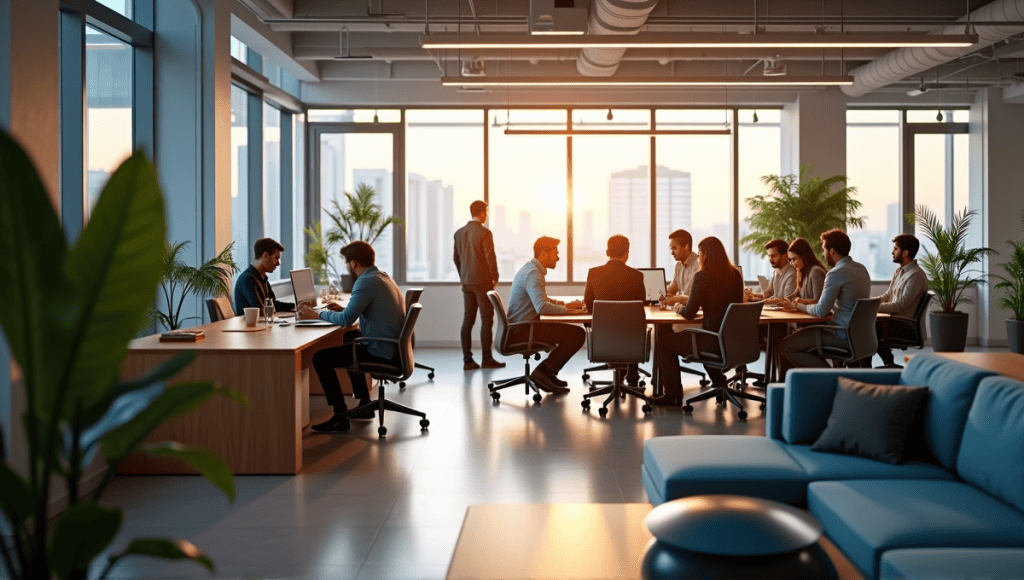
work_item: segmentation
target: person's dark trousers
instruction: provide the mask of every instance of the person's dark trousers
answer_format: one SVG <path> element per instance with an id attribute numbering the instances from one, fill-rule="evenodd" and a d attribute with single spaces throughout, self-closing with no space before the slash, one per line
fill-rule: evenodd
<path id="1" fill-rule="evenodd" d="M 542 363 L 551 372 L 557 374 L 564 366 L 582 347 L 586 340 L 586 333 L 582 327 L 566 323 L 550 322 L 534 324 L 533 338 L 535 342 L 557 345 Z M 509 343 L 525 343 L 529 336 L 529 329 L 524 326 L 513 331 L 509 339 Z"/>
<path id="2" fill-rule="evenodd" d="M 359 330 L 353 330 L 345 333 L 343 339 L 345 343 L 341 346 L 322 349 L 313 355 L 312 364 L 324 390 L 328 404 L 332 405 L 336 413 L 346 411 L 347 407 L 337 374 L 336 369 L 350 367 L 353 363 L 353 348 L 350 342 L 362 335 Z M 361 403 L 369 402 L 370 398 L 364 373 L 348 372 L 354 395 Z M 375 356 L 368 351 L 366 345 L 356 345 L 355 350 L 355 355 L 360 362 L 391 362 L 392 359 Z"/>
<path id="3" fill-rule="evenodd" d="M 678 357 L 690 355 L 692 351 L 692 336 L 688 333 L 680 332 L 665 335 L 659 338 L 659 373 L 664 395 L 682 399 L 682 389 L 681 376 Z M 704 365 L 705 371 L 714 386 L 724 386 L 726 382 L 726 376 L 722 370 L 708 367 Z M 708 336 L 698 336 L 698 349 L 707 352 L 718 352 L 718 341 Z"/>
<path id="4" fill-rule="evenodd" d="M 478 285 L 462 285 L 464 304 L 464 317 L 461 332 L 461 340 L 465 362 L 473 361 L 472 348 L 472 329 L 475 323 L 478 309 L 480 313 L 481 325 L 481 347 L 483 360 L 489 360 L 493 358 L 492 348 L 493 332 L 493 320 L 494 314 L 493 307 L 486 293 L 494 288 L 487 284 Z"/>
<path id="5" fill-rule="evenodd" d="M 876 331 L 879 341 L 877 353 L 884 365 L 894 365 L 894 356 L 891 349 L 883 344 L 884 339 L 892 337 L 910 340 L 916 336 L 916 321 L 899 319 L 891 318 L 880 318 L 876 319 Z"/>

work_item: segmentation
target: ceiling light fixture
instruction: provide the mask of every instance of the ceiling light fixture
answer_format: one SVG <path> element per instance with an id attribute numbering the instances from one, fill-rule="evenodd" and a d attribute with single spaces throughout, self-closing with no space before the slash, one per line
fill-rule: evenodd
<path id="1" fill-rule="evenodd" d="M 610 129 L 589 130 L 569 129 L 517 129 L 505 128 L 504 135 L 542 135 L 575 136 L 616 135 L 641 136 L 696 135 L 729 135 L 733 132 L 728 128 L 720 129 L 661 130 L 655 129 L 614 130 Z"/>
<path id="2" fill-rule="evenodd" d="M 898 34 L 769 33 L 749 34 L 727 33 L 648 33 L 639 35 L 509 35 L 505 34 L 485 35 L 425 35 L 420 37 L 421 47 L 425 49 L 571 49 L 594 48 L 849 48 L 866 47 L 889 48 L 918 47 L 970 47 L 978 42 L 977 34 L 949 35 L 915 34 Z"/>
<path id="3" fill-rule="evenodd" d="M 637 87 L 644 86 L 657 87 L 700 86 L 753 87 L 803 86 L 835 86 L 852 85 L 853 76 L 819 76 L 750 77 L 612 77 L 441 77 L 442 85 L 447 86 L 523 86 L 546 87 L 577 86 L 612 87 Z"/>

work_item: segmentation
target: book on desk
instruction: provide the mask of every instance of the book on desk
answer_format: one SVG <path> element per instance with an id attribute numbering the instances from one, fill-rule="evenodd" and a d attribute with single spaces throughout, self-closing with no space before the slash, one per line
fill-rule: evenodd
<path id="1" fill-rule="evenodd" d="M 205 339 L 205 332 L 202 330 L 175 330 L 162 333 L 159 340 L 162 342 L 197 342 Z"/>

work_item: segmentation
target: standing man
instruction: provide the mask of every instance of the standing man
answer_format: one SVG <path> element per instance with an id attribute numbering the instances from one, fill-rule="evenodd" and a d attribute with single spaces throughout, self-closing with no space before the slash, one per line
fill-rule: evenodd
<path id="1" fill-rule="evenodd" d="M 276 270 L 280 263 L 280 258 L 284 248 L 280 243 L 270 238 L 261 238 L 254 243 L 254 252 L 255 258 L 250 265 L 237 279 L 235 288 L 234 307 L 236 315 L 243 315 L 245 307 L 258 307 L 262 309 L 265 299 L 269 297 L 274 300 L 275 310 L 279 312 L 290 312 L 295 310 L 294 303 L 277 301 L 274 293 L 269 283 L 267 274 Z"/>
<path id="2" fill-rule="evenodd" d="M 883 342 L 886 337 L 912 337 L 916 331 L 917 322 L 915 317 L 917 308 L 928 289 L 928 280 L 926 274 L 915 259 L 920 243 L 916 237 L 910 234 L 900 234 L 893 238 L 894 245 L 892 250 L 893 262 L 899 265 L 894 274 L 887 291 L 881 296 L 880 313 L 890 313 L 890 317 L 876 319 L 876 330 L 879 340 L 878 354 L 886 368 L 903 368 L 895 363 L 891 349 Z"/>
<path id="3" fill-rule="evenodd" d="M 464 302 L 464 314 L 461 335 L 465 371 L 481 368 L 504 368 L 506 363 L 495 361 L 492 352 L 492 342 L 493 308 L 486 294 L 495 288 L 499 277 L 492 233 L 484 224 L 487 219 L 487 203 L 477 200 L 470 205 L 472 220 L 454 233 L 454 262 L 461 279 Z M 472 329 L 475 323 L 478 308 L 480 312 L 482 364 L 477 364 L 472 357 Z"/>
<path id="4" fill-rule="evenodd" d="M 532 341 L 556 345 L 544 361 L 537 365 L 530 377 L 541 390 L 552 393 L 568 393 L 567 383 L 558 378 L 557 374 L 573 355 L 580 350 L 586 339 L 584 328 L 571 324 L 552 322 L 539 322 L 541 314 L 571 314 L 583 311 L 583 305 L 579 300 L 566 304 L 549 298 L 546 293 L 545 282 L 546 270 L 553 269 L 559 260 L 558 239 L 544 236 L 536 240 L 534 247 L 535 257 L 524 265 L 517 273 L 513 281 L 509 297 L 508 316 L 509 323 L 536 322 L 531 326 L 520 327 L 512 331 L 509 342 L 527 342 L 532 337 Z"/>
<path id="5" fill-rule="evenodd" d="M 774 271 L 771 279 L 769 288 L 761 295 L 755 295 L 755 299 L 786 298 L 796 292 L 796 269 L 789 264 L 788 257 L 789 244 L 785 241 L 780 239 L 775 239 L 765 244 L 766 255 Z"/>
<path id="6" fill-rule="evenodd" d="M 846 347 L 846 330 L 857 300 L 870 296 L 870 276 L 863 265 L 852 260 L 849 256 L 851 242 L 846 233 L 838 229 L 832 229 L 820 235 L 823 253 L 831 269 L 826 275 L 821 296 L 816 304 L 789 303 L 789 307 L 820 317 L 826 316 L 832 310 L 833 316 L 829 323 L 836 330 L 822 333 L 820 344 L 824 346 Z M 796 367 L 829 367 L 827 361 L 816 353 L 817 346 L 816 329 L 803 329 L 792 334 L 780 343 L 780 353 Z"/>
<path id="7" fill-rule="evenodd" d="M 325 422 L 311 426 L 316 431 L 348 431 L 350 419 L 339 417 L 348 410 L 335 369 L 350 367 L 356 359 L 361 363 L 382 362 L 393 364 L 398 355 L 396 343 L 372 341 L 351 345 L 353 340 L 364 335 L 375 338 L 399 340 L 405 320 L 404 298 L 393 280 L 375 267 L 375 253 L 371 245 L 364 241 L 354 241 L 339 250 L 349 272 L 355 279 L 347 307 L 330 302 L 328 309 L 318 314 L 307 305 L 303 305 L 298 312 L 298 319 L 321 319 L 343 327 L 351 326 L 358 320 L 360 329 L 345 332 L 342 346 L 325 348 L 313 354 L 312 365 L 323 387 L 328 404 L 333 405 L 334 415 Z M 369 403 L 370 399 L 365 373 L 348 372 L 349 378 L 359 406 Z M 366 409 L 353 419 L 373 419 L 373 409 Z"/>
<path id="8" fill-rule="evenodd" d="M 698 270 L 699 264 L 697 253 L 692 252 L 692 235 L 685 230 L 679 229 L 669 235 L 670 243 L 669 248 L 672 256 L 676 261 L 674 273 L 672 281 L 667 288 L 668 295 L 665 302 L 670 305 L 680 303 L 685 304 L 689 294 L 695 274 Z"/>

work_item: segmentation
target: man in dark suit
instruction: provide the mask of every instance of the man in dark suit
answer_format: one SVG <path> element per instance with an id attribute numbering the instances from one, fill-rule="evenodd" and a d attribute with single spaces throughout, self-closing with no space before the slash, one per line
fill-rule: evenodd
<path id="1" fill-rule="evenodd" d="M 486 293 L 495 288 L 498 280 L 498 271 L 492 233 L 484 224 L 487 218 L 487 203 L 478 200 L 471 203 L 470 210 L 473 219 L 454 233 L 454 262 L 460 276 L 464 300 L 464 317 L 461 332 L 461 340 L 464 356 L 464 371 L 482 368 L 503 368 L 505 364 L 494 359 L 492 352 L 492 329 L 494 312 Z M 478 308 L 480 312 L 481 330 L 482 364 L 478 364 L 473 360 L 471 336 Z"/>
<path id="2" fill-rule="evenodd" d="M 593 312 L 594 300 L 616 300 L 620 301 L 635 300 L 644 301 L 646 296 L 642 273 L 626 264 L 629 254 L 629 239 L 621 235 L 614 235 L 608 239 L 606 255 L 610 258 L 607 264 L 590 269 L 584 293 L 584 303 L 588 312 Z M 626 378 L 628 384 L 636 386 L 639 378 L 638 365 L 629 365 Z"/>

